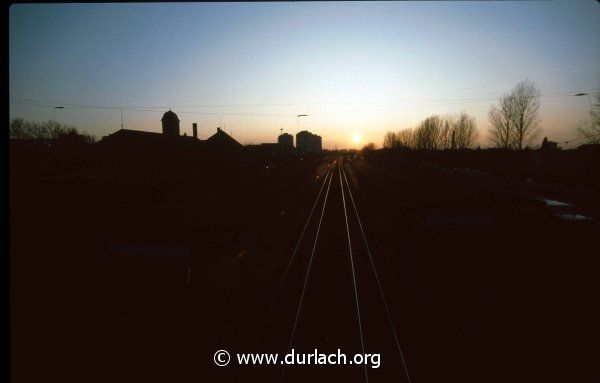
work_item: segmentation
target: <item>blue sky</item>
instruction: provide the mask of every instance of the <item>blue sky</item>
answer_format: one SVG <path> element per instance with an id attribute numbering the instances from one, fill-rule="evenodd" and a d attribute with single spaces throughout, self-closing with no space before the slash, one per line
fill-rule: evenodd
<path id="1" fill-rule="evenodd" d="M 9 91 L 11 99 L 28 99 L 62 103 L 108 106 L 172 107 L 180 116 L 183 131 L 191 132 L 191 122 L 198 122 L 202 139 L 223 125 L 242 143 L 274 142 L 280 128 L 294 134 L 299 127 L 322 135 L 325 147 L 350 147 L 353 133 L 380 145 L 385 131 L 411 127 L 430 114 L 468 112 L 476 117 L 483 147 L 487 144 L 487 112 L 494 101 L 462 102 L 466 99 L 496 99 L 522 79 L 533 79 L 544 94 L 600 88 L 600 4 L 594 1 L 578 2 L 467 2 L 231 3 L 166 4 L 20 4 L 11 6 L 9 20 Z M 578 121 L 590 117 L 587 97 L 543 97 L 541 115 L 544 135 L 557 141 L 573 138 Z M 98 137 L 120 129 L 120 110 L 75 108 L 56 110 L 57 121 L 78 127 Z M 160 131 L 160 112 L 124 111 L 125 128 Z M 53 118 L 52 108 L 10 103 L 10 116 L 40 121 Z M 230 115 L 195 114 L 186 112 L 225 113 Z M 298 120 L 296 114 L 309 114 Z M 459 100 L 442 102 L 426 100 Z"/>

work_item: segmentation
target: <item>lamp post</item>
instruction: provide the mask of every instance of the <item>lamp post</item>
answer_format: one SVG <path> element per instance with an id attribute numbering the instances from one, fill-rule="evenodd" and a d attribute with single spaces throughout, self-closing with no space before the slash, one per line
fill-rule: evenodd
<path id="1" fill-rule="evenodd" d="M 575 97 L 584 96 L 588 96 L 589 109 L 590 115 L 590 128 L 593 127 L 593 115 L 592 106 L 591 95 L 588 93 L 578 93 L 574 95 Z"/>
<path id="2" fill-rule="evenodd" d="M 306 117 L 309 115 L 305 114 L 300 114 L 298 115 L 297 116 L 297 132 L 295 133 L 298 133 L 299 129 L 299 118 L 302 117 Z"/>
<path id="3" fill-rule="evenodd" d="M 55 106 L 53 109 L 53 124 L 56 125 L 56 110 L 59 109 L 64 109 L 64 107 L 62 106 Z"/>

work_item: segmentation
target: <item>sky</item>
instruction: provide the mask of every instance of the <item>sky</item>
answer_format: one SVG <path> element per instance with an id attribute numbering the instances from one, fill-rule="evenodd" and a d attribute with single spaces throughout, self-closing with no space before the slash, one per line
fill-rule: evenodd
<path id="1" fill-rule="evenodd" d="M 36 121 L 52 120 L 76 127 L 99 138 L 120 129 L 122 106 L 124 128 L 161 132 L 160 117 L 169 107 L 180 116 L 182 132 L 191 135 L 192 123 L 197 121 L 200 138 L 208 138 L 220 125 L 242 144 L 275 142 L 281 130 L 292 134 L 305 129 L 322 136 L 324 148 L 355 148 L 352 137 L 360 135 L 360 145 L 372 142 L 381 147 L 385 132 L 413 127 L 430 114 L 445 115 L 464 111 L 476 117 L 480 146 L 488 146 L 488 111 L 499 97 L 525 78 L 535 82 L 543 94 L 540 111 L 542 135 L 554 141 L 565 141 L 577 137 L 576 126 L 590 115 L 590 99 L 571 95 L 600 88 L 600 4 L 596 1 L 466 2 L 333 2 L 126 4 L 13 4 L 9 11 L 9 117 Z M 55 110 L 61 104 L 92 106 L 96 108 L 69 106 Z"/>

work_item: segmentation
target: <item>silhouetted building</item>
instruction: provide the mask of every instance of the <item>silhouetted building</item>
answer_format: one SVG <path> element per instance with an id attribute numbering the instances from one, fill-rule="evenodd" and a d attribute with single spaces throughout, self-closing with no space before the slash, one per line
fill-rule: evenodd
<path id="1" fill-rule="evenodd" d="M 182 145 L 189 146 L 200 147 L 203 142 L 197 139 L 197 134 L 193 137 L 189 137 L 185 135 L 180 136 L 180 121 L 177 115 L 173 111 L 169 110 L 162 117 L 162 133 L 123 129 L 103 137 L 100 143 L 103 145 L 108 145 L 122 147 L 125 149 L 134 147 L 143 148 L 151 150 L 157 150 L 166 146 L 181 147 Z"/>
<path id="2" fill-rule="evenodd" d="M 584 145 L 579 145 L 577 148 L 578 151 L 595 151 L 600 152 L 600 144 L 582 144 Z"/>
<path id="3" fill-rule="evenodd" d="M 284 150 L 288 152 L 292 152 L 294 148 L 294 140 L 292 135 L 287 133 L 284 133 L 278 136 L 278 145 L 279 143 L 282 147 L 283 145 Z"/>
<path id="4" fill-rule="evenodd" d="M 217 128 L 217 132 L 206 140 L 202 140 L 198 139 L 198 131 L 196 122 L 192 124 L 193 136 L 180 135 L 179 119 L 175 113 L 170 110 L 163 115 L 161 120 L 162 124 L 162 133 L 122 129 L 116 132 L 103 137 L 100 143 L 103 145 L 117 146 L 126 149 L 134 147 L 151 150 L 159 150 L 168 147 L 174 150 L 183 147 L 188 147 L 208 149 L 219 151 L 228 151 L 242 148 L 242 145 L 226 133 L 221 128 Z"/>
<path id="5" fill-rule="evenodd" d="M 132 130 L 126 129 L 121 129 L 116 132 L 103 137 L 99 143 L 102 145 L 108 145 L 112 147 L 119 147 L 124 149 L 139 148 L 145 148 L 151 150 L 159 150 L 168 146 L 174 146 L 179 147 L 183 145 L 197 146 L 200 147 L 203 141 L 187 136 L 176 136 L 166 135 L 162 133 Z"/>
<path id="6" fill-rule="evenodd" d="M 543 151 L 553 151 L 558 149 L 558 145 L 557 142 L 554 142 L 547 139 L 547 137 L 544 137 L 542 144 L 540 149 Z"/>
<path id="7" fill-rule="evenodd" d="M 161 120 L 162 124 L 162 131 L 164 135 L 173 136 L 180 136 L 180 127 L 179 125 L 180 121 L 177 115 L 169 109 L 163 116 Z"/>
<path id="8" fill-rule="evenodd" d="M 311 133 L 307 131 L 302 131 L 296 134 L 296 146 L 297 150 L 303 153 L 314 153 L 322 151 L 322 137 Z"/>
<path id="9" fill-rule="evenodd" d="M 210 149 L 219 150 L 234 150 L 241 149 L 243 146 L 224 131 L 218 126 L 216 133 L 210 137 L 205 141 L 207 145 Z"/>

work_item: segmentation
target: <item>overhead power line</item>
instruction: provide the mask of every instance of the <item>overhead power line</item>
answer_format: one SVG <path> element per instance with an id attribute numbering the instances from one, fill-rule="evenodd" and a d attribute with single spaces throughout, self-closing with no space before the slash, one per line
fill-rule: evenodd
<path id="1" fill-rule="evenodd" d="M 356 113 L 391 111 L 412 108 L 437 107 L 478 103 L 495 101 L 499 98 L 447 99 L 412 99 L 381 101 L 350 101 L 328 102 L 296 103 L 264 104 L 234 104 L 183 106 L 110 106 L 68 103 L 36 100 L 25 98 L 11 98 L 10 102 L 26 105 L 52 108 L 58 106 L 70 108 L 112 110 L 163 113 L 166 109 L 179 108 L 191 108 L 246 107 L 269 106 L 318 105 L 348 104 L 371 103 L 389 103 L 408 102 L 412 103 L 423 102 L 437 102 L 434 104 L 412 104 L 385 108 L 357 109 L 338 111 L 321 112 L 311 113 L 311 115 L 330 115 Z M 307 116 L 304 114 L 251 113 L 237 113 L 213 111 L 193 111 L 177 110 L 181 114 L 204 115 L 237 116 L 274 117 L 294 117 Z M 580 89 L 578 90 L 564 91 L 545 94 L 541 94 L 540 97 L 569 97 L 586 92 L 598 91 L 600 89 Z"/>
<path id="2" fill-rule="evenodd" d="M 137 107 L 119 107 L 107 106 L 87 105 L 60 103 L 54 103 L 28 102 L 26 101 L 10 100 L 14 103 L 34 106 L 47 107 L 52 107 L 55 105 L 61 105 L 69 108 L 88 109 L 118 110 L 129 111 L 164 113 L 165 109 L 170 109 L 167 107 L 147 107 L 143 108 Z M 296 114 L 278 114 L 256 113 L 236 113 L 214 112 L 179 111 L 176 113 L 183 114 L 206 115 L 217 115 L 240 116 L 255 116 L 278 117 L 296 117 Z"/>
<path id="3" fill-rule="evenodd" d="M 60 105 L 72 107 L 108 109 L 114 109 L 135 110 L 142 109 L 145 111 L 151 111 L 148 109 L 191 108 L 208 108 L 231 107 L 249 107 L 272 106 L 294 106 L 317 105 L 356 104 L 378 104 L 414 102 L 450 102 L 465 103 L 474 102 L 497 101 L 499 97 L 492 98 L 448 98 L 444 99 L 412 98 L 385 100 L 330 101 L 314 102 L 292 103 L 266 103 L 244 104 L 214 104 L 192 105 L 147 106 L 110 106 L 88 105 L 57 102 L 36 100 L 27 98 L 12 98 L 11 101 L 24 103 L 25 102 L 40 104 Z M 599 89 L 577 89 L 579 90 L 559 91 L 540 95 L 540 97 L 561 97 L 572 96 L 577 93 L 598 91 Z"/>

